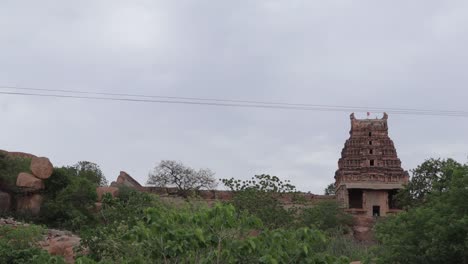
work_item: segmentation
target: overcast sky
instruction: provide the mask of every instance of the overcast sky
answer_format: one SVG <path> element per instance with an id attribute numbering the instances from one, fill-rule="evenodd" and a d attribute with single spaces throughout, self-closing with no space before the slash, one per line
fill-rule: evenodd
<path id="1" fill-rule="evenodd" d="M 174 96 L 372 107 L 437 109 L 468 111 L 468 1 L 310 1 L 220 1 L 216 0 L 168 1 L 37 1 L 3 0 L 0 4 L 0 86 L 9 86 Z M 71 165 L 81 160 L 90 160 L 100 165 L 109 181 L 114 180 L 123 169 L 142 183 L 146 182 L 148 172 L 162 159 L 178 160 L 195 168 L 212 168 L 218 178 L 249 178 L 255 174 L 266 173 L 288 179 L 301 190 L 320 194 L 333 179 L 339 157 L 350 128 L 349 112 L 324 112 L 102 101 L 17 96 L 0 94 L 0 149 L 28 152 L 49 157 L 56 166 Z M 429 157 L 451 157 L 465 163 L 468 153 L 468 117 L 421 116 L 389 114 L 389 131 L 405 170 L 413 168 Z M 357 112 L 357 118 L 365 118 L 365 112 Z"/>

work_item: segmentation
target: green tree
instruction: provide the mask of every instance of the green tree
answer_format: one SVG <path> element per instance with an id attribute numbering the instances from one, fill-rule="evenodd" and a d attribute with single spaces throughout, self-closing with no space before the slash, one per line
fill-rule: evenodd
<path id="1" fill-rule="evenodd" d="M 16 158 L 10 157 L 4 153 L 0 152 L 0 190 L 6 190 L 10 191 L 15 192 L 17 191 L 16 182 L 17 177 L 20 172 L 30 172 L 30 167 L 31 159 L 27 158 Z"/>
<path id="2" fill-rule="evenodd" d="M 348 233 L 353 223 L 353 219 L 352 216 L 344 212 L 340 207 L 339 203 L 333 199 L 329 201 L 322 201 L 310 208 L 307 208 L 302 211 L 302 218 L 303 224 L 307 226 L 317 228 L 328 233 Z"/>
<path id="3" fill-rule="evenodd" d="M 92 182 L 85 176 L 76 175 L 76 171 L 67 167 L 55 168 L 51 177 L 46 180 L 45 198 L 41 210 L 39 218 L 40 222 L 51 226 L 63 228 L 69 228 L 73 230 L 78 230 L 91 224 L 95 223 L 95 219 L 92 213 L 97 197 L 96 188 L 96 184 Z"/>
<path id="4" fill-rule="evenodd" d="M 195 192 L 202 189 L 213 189 L 216 185 L 216 181 L 213 177 L 215 173 L 208 169 L 195 170 L 179 162 L 170 160 L 162 160 L 149 175 L 147 183 L 153 185 L 160 187 L 167 187 L 176 186 L 179 195 L 186 198 Z"/>
<path id="5" fill-rule="evenodd" d="M 464 166 L 452 159 L 428 159 L 412 171 L 412 176 L 407 186 L 397 194 L 397 199 L 400 206 L 405 207 L 417 206 L 426 202 L 428 194 L 433 193 L 440 193 L 446 191 L 455 170 L 456 171 Z"/>
<path id="6" fill-rule="evenodd" d="M 435 173 L 431 165 L 427 171 L 431 182 L 426 189 L 421 189 L 426 191 L 416 193 L 421 194 L 425 197 L 415 196 L 424 200 L 417 200 L 422 205 L 410 207 L 408 211 L 387 219 L 376 226 L 376 236 L 381 244 L 378 253 L 380 263 L 468 263 L 468 202 L 468 166 L 449 161 L 449 163 L 436 160 L 432 160 L 437 165 L 443 164 L 435 169 L 441 173 Z M 427 168 L 425 165 L 417 168 Z"/>
<path id="7" fill-rule="evenodd" d="M 73 170 L 74 170 L 76 175 L 78 176 L 87 178 L 90 181 L 97 184 L 99 186 L 107 186 L 108 184 L 107 180 L 104 175 L 100 167 L 95 163 L 87 161 L 80 161 L 76 164 L 69 168 Z"/>
<path id="8" fill-rule="evenodd" d="M 336 184 L 332 183 L 330 184 L 325 188 L 324 193 L 326 195 L 335 195 L 335 185 Z"/>
<path id="9" fill-rule="evenodd" d="M 232 202 L 239 211 L 245 211 L 258 217 L 267 227 L 274 228 L 282 227 L 290 225 L 294 222 L 294 216 L 296 212 L 293 208 L 289 209 L 285 209 L 280 199 L 286 195 L 284 194 L 292 194 L 296 193 L 295 186 L 291 185 L 288 181 L 282 181 L 277 176 L 263 175 L 255 175 L 251 180 L 225 179 L 221 179 L 224 185 L 228 187 L 234 194 Z"/>

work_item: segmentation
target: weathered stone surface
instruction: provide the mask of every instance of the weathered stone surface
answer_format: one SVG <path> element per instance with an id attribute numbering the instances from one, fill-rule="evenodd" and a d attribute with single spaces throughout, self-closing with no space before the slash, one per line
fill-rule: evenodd
<path id="1" fill-rule="evenodd" d="M 118 194 L 119 189 L 116 187 L 98 187 L 96 190 L 98 197 L 98 201 L 101 201 L 103 195 L 107 193 L 109 193 L 113 196 L 111 197 L 116 197 Z"/>
<path id="2" fill-rule="evenodd" d="M 17 211 L 23 213 L 29 213 L 32 215 L 38 215 L 43 201 L 43 199 L 42 195 L 38 194 L 35 194 L 26 196 L 19 197 L 17 198 L 16 207 Z"/>
<path id="3" fill-rule="evenodd" d="M 143 187 L 134 179 L 127 173 L 125 171 L 121 171 L 116 181 L 111 183 L 111 187 L 126 186 L 134 189 L 141 190 Z"/>
<path id="4" fill-rule="evenodd" d="M 9 194 L 5 192 L 1 192 L 0 190 L 0 213 L 2 213 L 6 212 L 10 210 L 11 202 L 11 198 L 10 194 Z"/>
<path id="5" fill-rule="evenodd" d="M 19 173 L 18 178 L 17 176 L 16 186 L 23 188 L 28 188 L 32 190 L 39 190 L 44 188 L 44 184 L 42 180 L 37 178 L 32 175 L 31 174 L 22 172 L 23 173 Z"/>
<path id="6" fill-rule="evenodd" d="M 80 238 L 76 236 L 69 234 L 59 234 L 54 235 L 50 230 L 48 237 L 46 241 L 42 243 L 42 248 L 48 251 L 52 255 L 56 255 L 63 256 L 67 263 L 74 263 L 75 253 L 74 248 L 80 245 Z"/>
<path id="7" fill-rule="evenodd" d="M 9 152 L 4 150 L 0 150 L 0 153 L 2 153 L 10 157 L 15 158 L 30 158 L 37 157 L 34 155 L 29 153 L 19 152 Z"/>
<path id="8" fill-rule="evenodd" d="M 211 190 L 202 190 L 198 192 L 199 196 L 204 199 L 215 199 L 215 191 Z"/>
<path id="9" fill-rule="evenodd" d="M 44 157 L 33 157 L 31 161 L 31 163 L 30 168 L 32 173 L 37 177 L 41 179 L 46 179 L 50 177 L 52 175 L 53 171 L 53 166 L 49 159 Z"/>
<path id="10" fill-rule="evenodd" d="M 353 209 L 362 209 L 367 216 L 386 216 L 386 214 L 397 207 L 394 196 L 398 189 L 402 189 L 404 184 L 408 182 L 409 176 L 407 172 L 403 170 L 394 145 L 388 134 L 388 115 L 384 113 L 383 119 L 356 119 L 353 113 L 351 116 L 351 126 L 350 137 L 346 142 L 338 162 L 338 169 L 335 174 L 335 184 L 337 200 L 346 208 Z"/>
<path id="11" fill-rule="evenodd" d="M 215 193 L 216 199 L 223 200 L 232 200 L 233 196 L 233 193 L 229 191 L 216 191 Z"/>
<path id="12" fill-rule="evenodd" d="M 75 263 L 74 259 L 77 253 L 81 255 L 87 255 L 89 250 L 85 249 L 79 252 L 76 252 L 80 244 L 80 237 L 79 237 L 68 231 L 57 230 L 53 229 L 47 230 L 47 235 L 42 238 L 44 239 L 37 244 L 42 248 L 50 253 L 50 254 L 55 255 L 64 256 L 66 263 Z M 9 226 L 14 228 L 30 226 L 28 224 L 16 221 L 12 218 L 0 218 L 0 226 Z"/>

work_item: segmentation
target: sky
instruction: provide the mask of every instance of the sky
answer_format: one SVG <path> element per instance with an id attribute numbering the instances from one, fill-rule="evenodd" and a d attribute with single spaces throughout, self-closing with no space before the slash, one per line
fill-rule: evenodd
<path id="1" fill-rule="evenodd" d="M 92 0 L 72 1 L 40 1 L 2 0 L 0 6 L 0 86 L 10 86 L 83 91 L 279 102 L 346 106 L 443 110 L 467 111 L 468 51 L 468 1 L 353 1 L 349 0 L 266 1 L 189 0 L 145 1 Z M 26 152 L 48 157 L 55 166 L 71 165 L 84 159 L 99 164 L 109 181 L 114 181 L 122 169 L 144 184 L 150 171 L 162 160 L 177 160 L 194 168 L 209 168 L 216 173 L 215 177 L 246 179 L 264 173 L 287 179 L 300 190 L 319 194 L 332 182 L 339 157 L 350 130 L 349 111 L 315 111 L 248 108 L 37 97 L 0 94 L 0 149 Z M 466 163 L 468 154 L 468 117 L 430 116 L 389 113 L 389 133 L 394 142 L 404 169 L 409 170 L 431 157 L 453 158 Z M 356 117 L 365 119 L 366 111 L 358 111 Z M 371 117 L 383 115 L 371 111 Z"/>

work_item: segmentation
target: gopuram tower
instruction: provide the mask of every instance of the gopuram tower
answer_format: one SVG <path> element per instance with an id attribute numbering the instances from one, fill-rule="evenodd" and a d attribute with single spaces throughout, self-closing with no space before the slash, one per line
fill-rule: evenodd
<path id="1" fill-rule="evenodd" d="M 346 142 L 338 162 L 338 169 L 335 174 L 335 182 L 336 196 L 339 202 L 352 214 L 371 216 L 383 216 L 400 211 L 395 201 L 394 196 L 398 190 L 403 188 L 403 184 L 407 183 L 409 179 L 409 173 L 403 170 L 392 140 L 388 137 L 388 129 L 387 122 L 388 116 L 385 112 L 382 119 L 356 119 L 354 113 L 350 115 L 351 123 L 350 137 Z"/>

